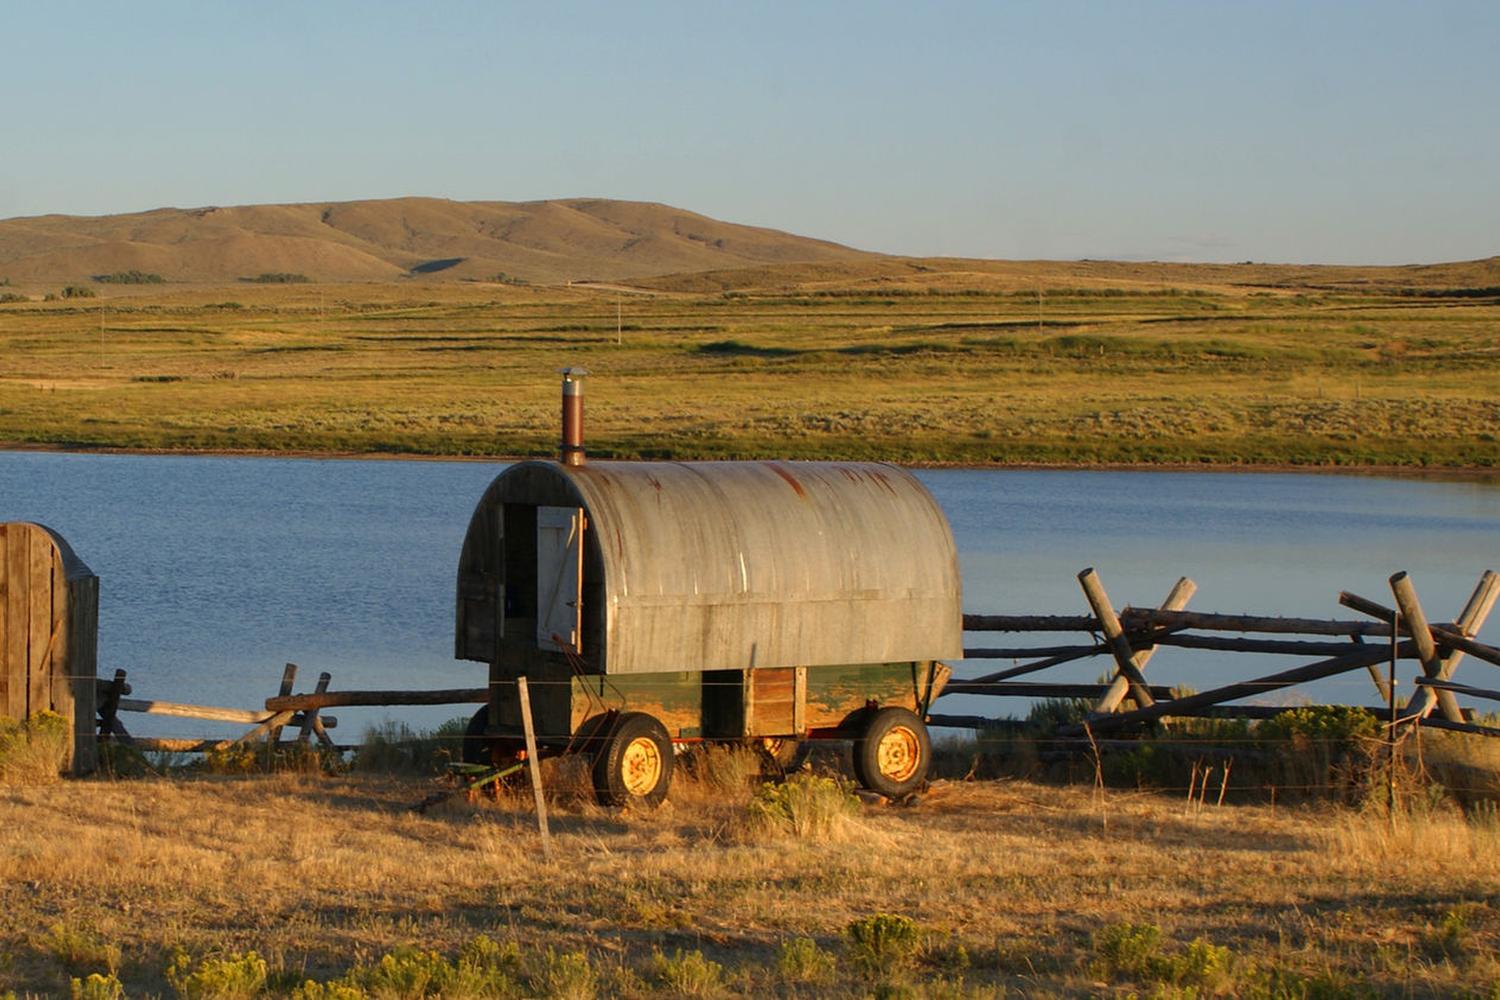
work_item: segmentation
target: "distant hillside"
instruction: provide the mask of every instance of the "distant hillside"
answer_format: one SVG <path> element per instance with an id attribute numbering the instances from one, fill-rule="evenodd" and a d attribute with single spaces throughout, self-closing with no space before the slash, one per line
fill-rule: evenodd
<path id="1" fill-rule="evenodd" d="M 536 283 L 578 280 L 619 281 L 686 272 L 739 269 L 774 264 L 851 262 L 878 259 L 878 255 L 773 230 L 726 223 L 665 205 L 597 199 L 575 199 L 533 202 L 458 202 L 426 197 L 388 200 L 161 210 L 103 217 L 46 216 L 0 220 L 0 279 L 31 283 L 77 282 L 92 276 L 137 271 L 187 283 L 230 281 L 270 273 L 297 274 L 321 281 L 386 281 L 406 276 L 423 280 L 491 280 L 501 275 Z"/>
<path id="2" fill-rule="evenodd" d="M 1247 293 L 1262 292 L 1284 294 L 1326 291 L 1381 294 L 1438 295 L 1460 298 L 1500 299 L 1500 256 L 1471 261 L 1418 265 L 1370 266 L 1280 264 L 1211 264 L 1107 261 L 993 260 L 950 258 L 915 258 L 869 255 L 851 260 L 774 263 L 647 277 L 632 283 L 654 291 L 708 294 L 736 291 L 828 294 L 1010 293 L 1036 291 L 1051 293 L 1076 289 L 1125 292 L 1173 288 Z"/>

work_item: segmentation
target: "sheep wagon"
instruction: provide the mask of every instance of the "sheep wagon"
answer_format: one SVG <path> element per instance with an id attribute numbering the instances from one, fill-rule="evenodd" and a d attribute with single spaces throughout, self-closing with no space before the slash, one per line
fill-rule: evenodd
<path id="1" fill-rule="evenodd" d="M 490 699 L 470 723 L 470 745 L 482 746 L 492 762 L 521 754 L 522 719 L 515 680 L 526 676 L 540 754 L 585 753 L 592 755 L 594 788 L 603 804 L 658 803 L 667 793 L 676 748 L 704 741 L 755 743 L 784 761 L 807 739 L 852 739 L 855 777 L 864 788 L 895 797 L 923 783 L 932 755 L 924 716 L 950 674 L 941 659 L 962 656 L 960 582 L 952 534 L 938 503 L 913 475 L 892 465 L 837 462 L 585 462 L 579 437 L 582 414 L 565 405 L 563 461 L 523 461 L 494 479 L 474 510 L 462 549 L 457 580 L 456 657 L 488 664 Z"/>

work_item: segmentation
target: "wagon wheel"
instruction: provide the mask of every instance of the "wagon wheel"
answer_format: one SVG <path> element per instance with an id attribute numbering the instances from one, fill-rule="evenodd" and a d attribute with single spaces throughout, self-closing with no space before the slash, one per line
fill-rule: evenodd
<path id="1" fill-rule="evenodd" d="M 463 737 L 461 758 L 464 763 L 488 765 L 493 764 L 496 751 L 496 743 L 487 734 L 489 718 L 489 706 L 483 706 L 473 716 L 467 726 Z"/>
<path id="2" fill-rule="evenodd" d="M 593 765 L 593 783 L 598 801 L 604 806 L 622 806 L 631 804 L 655 806 L 664 800 L 668 790 L 674 763 L 673 745 L 665 728 L 656 718 L 644 713 L 631 712 L 621 714 L 600 748 Z"/>
<path id="3" fill-rule="evenodd" d="M 869 714 L 853 745 L 853 767 L 857 781 L 863 787 L 890 798 L 902 797 L 920 787 L 927 775 L 931 761 L 931 745 L 927 727 L 917 715 L 906 708 L 886 706 Z"/>
<path id="4" fill-rule="evenodd" d="M 490 766 L 510 761 L 524 749 L 524 741 L 514 738 L 487 736 L 489 707 L 485 706 L 479 709 L 468 723 L 463 739 L 460 757 L 463 763 Z"/>
<path id="5" fill-rule="evenodd" d="M 769 770 L 774 777 L 782 777 L 800 770 L 806 763 L 811 754 L 812 748 L 810 743 L 793 736 L 784 737 L 766 737 L 759 741 L 759 748 L 764 756 Z"/>

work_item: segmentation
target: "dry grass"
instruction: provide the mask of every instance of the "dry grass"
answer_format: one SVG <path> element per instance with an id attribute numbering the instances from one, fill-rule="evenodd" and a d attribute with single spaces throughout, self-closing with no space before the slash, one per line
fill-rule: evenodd
<path id="1" fill-rule="evenodd" d="M 0 442 L 65 446 L 481 455 L 551 454 L 556 434 L 555 369 L 569 363 L 592 369 L 587 432 L 593 454 L 626 457 L 845 457 L 920 462 L 1093 462 L 1454 466 L 1500 466 L 1500 403 L 1495 400 L 1497 295 L 1489 288 L 1441 283 L 1488 280 L 1485 263 L 1426 273 L 1222 267 L 1078 264 L 886 263 L 720 274 L 728 292 L 700 288 L 623 294 L 604 287 L 514 287 L 487 285 L 106 286 L 97 301 L 0 305 Z"/>
<path id="2" fill-rule="evenodd" d="M 0 956 L 0 989 L 55 993 L 86 972 L 91 952 L 116 963 L 131 994 L 166 990 L 164 972 L 176 949 L 197 956 L 255 951 L 268 960 L 274 980 L 329 979 L 399 948 L 431 949 L 450 957 L 482 933 L 533 956 L 585 954 L 603 994 L 670 995 L 690 987 L 737 995 L 863 995 L 877 986 L 851 953 L 849 926 L 883 913 L 909 918 L 921 932 L 920 945 L 887 986 L 919 995 L 1126 993 L 1196 982 L 1193 961 L 1218 955 L 1238 995 L 1360 995 L 1356 987 L 1389 996 L 1481 994 L 1500 985 L 1500 826 L 1443 813 L 1401 821 L 1392 835 L 1384 820 L 1326 807 L 1298 809 L 1237 805 L 1189 812 L 1176 796 L 1110 792 L 1101 804 L 1090 790 L 1015 782 L 940 783 L 914 807 L 867 807 L 842 838 L 748 842 L 727 834 L 752 792 L 711 792 L 688 778 L 656 814 L 606 814 L 579 793 L 579 776 L 553 772 L 555 858 L 542 860 L 525 795 L 472 804 L 456 801 L 423 816 L 406 808 L 427 792 L 422 782 L 372 777 L 284 776 L 100 782 L 6 789 L 0 797 Z M 1101 932 L 1118 948 L 1124 924 L 1157 928 L 1161 953 L 1131 973 L 1101 963 Z"/>
<path id="3" fill-rule="evenodd" d="M 56 783 L 71 748 L 71 731 L 67 720 L 51 712 L 43 711 L 21 724 L 5 718 L 0 718 L 0 786 Z"/>

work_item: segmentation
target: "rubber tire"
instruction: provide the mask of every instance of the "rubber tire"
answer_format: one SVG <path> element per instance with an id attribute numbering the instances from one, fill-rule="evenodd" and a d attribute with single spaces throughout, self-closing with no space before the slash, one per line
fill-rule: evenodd
<path id="1" fill-rule="evenodd" d="M 488 726 L 489 706 L 482 706 L 471 719 L 464 734 L 461 757 L 463 763 L 490 766 L 493 761 L 494 752 L 490 742 L 485 736 Z"/>
<path id="2" fill-rule="evenodd" d="M 930 767 L 932 756 L 930 737 L 926 726 L 916 714 L 906 708 L 892 706 L 875 710 L 867 716 L 853 744 L 852 766 L 857 781 L 860 786 L 889 798 L 900 798 L 918 789 L 925 781 Z M 905 727 L 915 735 L 918 746 L 918 763 L 913 773 L 904 780 L 898 781 L 881 773 L 878 761 L 878 748 L 882 739 L 896 727 Z"/>
<path id="3" fill-rule="evenodd" d="M 665 799 L 670 785 L 674 762 L 674 749 L 668 732 L 660 721 L 646 713 L 626 712 L 618 717 L 595 758 L 592 770 L 593 785 L 598 802 L 605 807 L 638 806 L 656 807 Z M 623 752 L 632 742 L 643 737 L 651 739 L 655 744 L 661 763 L 661 773 L 654 788 L 642 795 L 632 794 L 626 787 L 621 769 Z"/>
<path id="4" fill-rule="evenodd" d="M 765 770 L 770 778 L 774 780 L 781 779 L 802 769 L 810 757 L 813 748 L 808 740 L 785 736 L 774 741 L 774 748 L 767 745 L 767 741 L 760 742 L 759 748 L 766 762 Z"/>

